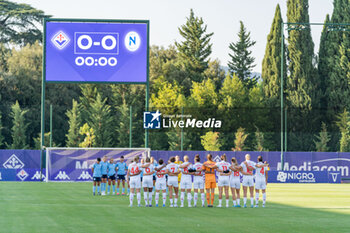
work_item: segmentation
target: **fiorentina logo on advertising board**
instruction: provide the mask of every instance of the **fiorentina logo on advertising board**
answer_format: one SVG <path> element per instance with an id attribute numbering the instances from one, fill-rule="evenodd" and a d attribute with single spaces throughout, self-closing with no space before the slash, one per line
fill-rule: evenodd
<path id="1" fill-rule="evenodd" d="M 54 45 L 59 49 L 62 49 L 67 46 L 70 40 L 68 36 L 62 31 L 60 31 L 53 36 L 51 40 Z"/>
<path id="2" fill-rule="evenodd" d="M 28 177 L 28 173 L 23 169 L 18 173 L 17 172 L 17 177 L 21 180 L 23 181 Z"/>
<path id="3" fill-rule="evenodd" d="M 20 169 L 24 167 L 24 163 L 14 154 L 12 155 L 11 155 L 9 159 L 3 164 L 4 168 L 9 169 Z"/>

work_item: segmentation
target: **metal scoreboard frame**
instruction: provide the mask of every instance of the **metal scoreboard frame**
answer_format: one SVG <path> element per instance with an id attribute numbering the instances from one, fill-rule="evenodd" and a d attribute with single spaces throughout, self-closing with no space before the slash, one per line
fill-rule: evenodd
<path id="1" fill-rule="evenodd" d="M 42 66 L 43 66 L 42 73 L 42 79 L 41 102 L 41 171 L 43 167 L 44 148 L 43 150 L 44 145 L 45 123 L 45 90 L 46 82 L 53 83 L 77 83 L 86 84 L 90 83 L 117 84 L 138 84 L 146 86 L 145 95 L 145 111 L 148 111 L 149 107 L 149 24 L 149 20 L 123 20 L 101 19 L 80 19 L 58 18 L 44 18 L 43 23 L 43 57 Z M 134 82 L 102 81 L 47 81 L 46 63 L 47 53 L 46 46 L 47 48 L 47 42 L 51 40 L 51 38 L 46 38 L 47 28 L 47 23 L 51 22 L 73 23 L 77 23 L 116 24 L 142 24 L 146 25 L 146 36 L 147 40 L 146 45 L 146 82 Z M 145 148 L 148 148 L 148 131 L 149 130 L 145 129 Z M 117 42 L 120 43 L 120 38 Z"/>

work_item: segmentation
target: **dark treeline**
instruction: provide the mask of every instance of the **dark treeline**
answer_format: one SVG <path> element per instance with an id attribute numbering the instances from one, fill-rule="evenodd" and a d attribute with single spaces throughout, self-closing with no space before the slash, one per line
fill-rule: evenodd
<path id="1" fill-rule="evenodd" d="M 282 42 L 281 33 L 281 23 L 283 19 L 278 4 L 267 40 L 266 50 L 262 66 L 261 78 L 254 76 L 255 59 L 252 55 L 255 43 L 244 23 L 240 21 L 240 27 L 237 35 L 233 35 L 227 51 L 230 56 L 229 64 L 221 64 L 219 60 L 210 58 L 212 50 L 211 38 L 214 32 L 208 32 L 205 22 L 191 10 L 187 19 L 178 29 L 183 39 L 166 48 L 153 45 L 150 49 L 149 67 L 151 84 L 150 105 L 151 109 L 158 109 L 164 114 L 184 113 L 203 120 L 210 118 L 222 120 L 222 127 L 218 129 L 184 129 L 184 150 L 280 150 L 280 76 L 284 77 L 284 99 L 287 115 L 287 139 L 289 151 L 350 151 L 350 119 L 347 109 L 350 109 L 350 32 L 324 26 L 321 36 L 320 48 L 316 54 L 311 34 L 311 30 L 308 26 L 300 30 L 286 30 L 286 39 Z M 40 148 L 40 115 L 42 60 L 42 18 L 49 17 L 43 12 L 28 5 L 2 1 L 0 7 L 0 148 Z M 49 141 L 49 105 L 53 104 L 53 142 L 55 146 L 70 147 L 129 147 L 129 124 L 130 106 L 132 106 L 132 147 L 144 147 L 143 113 L 145 106 L 145 89 L 144 85 L 74 84 L 46 84 L 46 146 Z M 150 147 L 155 150 L 179 150 L 181 143 L 181 130 L 177 128 L 150 131 Z M 287 0 L 287 22 L 309 22 L 308 0 Z M 325 17 L 325 23 L 350 23 L 350 3 L 346 0 L 335 0 L 333 14 Z M 285 54 L 281 58 L 281 42 L 285 45 Z M 223 70 L 223 66 L 228 66 L 228 71 Z"/>

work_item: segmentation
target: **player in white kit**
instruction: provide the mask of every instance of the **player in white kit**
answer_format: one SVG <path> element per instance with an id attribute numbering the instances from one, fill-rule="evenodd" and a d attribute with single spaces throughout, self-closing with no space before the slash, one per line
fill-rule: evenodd
<path id="1" fill-rule="evenodd" d="M 134 195 L 135 190 L 136 190 L 137 196 L 137 200 L 139 208 L 141 206 L 140 201 L 141 203 L 141 195 L 140 191 L 141 187 L 141 178 L 140 180 L 141 167 L 139 163 L 138 165 L 139 158 L 137 155 L 133 160 L 133 162 L 129 165 L 127 174 L 130 179 L 129 183 L 130 187 L 130 194 L 129 198 L 130 202 L 130 207 L 134 206 L 133 205 L 133 201 Z"/>
<path id="2" fill-rule="evenodd" d="M 235 157 L 234 156 L 231 160 L 231 164 L 230 168 L 232 172 L 230 178 L 230 185 L 232 196 L 233 203 L 233 207 L 241 207 L 240 204 L 240 189 L 241 185 L 240 180 L 240 170 L 243 169 L 239 166 Z"/>
<path id="3" fill-rule="evenodd" d="M 202 169 L 203 164 L 201 163 L 200 162 L 200 157 L 198 154 L 196 155 L 195 156 L 193 168 L 197 171 L 194 174 L 193 172 L 194 177 L 193 181 L 194 195 L 194 207 L 198 206 L 197 205 L 198 195 L 198 190 L 200 190 L 201 195 L 202 207 L 206 206 L 205 205 L 205 201 L 204 184 L 204 178 L 203 178 L 205 173 L 204 172 Z"/>
<path id="4" fill-rule="evenodd" d="M 174 163 L 175 161 L 175 157 L 171 157 L 170 159 L 170 163 L 167 165 L 166 170 L 166 171 L 168 175 L 168 187 L 169 191 L 170 207 L 177 207 L 178 193 L 178 175 L 180 172 L 179 165 Z M 173 198 L 173 191 L 175 195 L 174 201 Z"/>
<path id="5" fill-rule="evenodd" d="M 150 164 L 150 159 L 148 156 L 145 161 L 147 162 L 143 165 L 142 166 L 143 175 L 142 186 L 144 190 L 144 196 L 145 206 L 148 207 L 152 207 L 152 198 L 153 180 L 153 174 L 155 173 L 154 168 L 154 166 L 151 162 Z"/>
<path id="6" fill-rule="evenodd" d="M 246 159 L 245 161 L 241 163 L 243 178 L 242 184 L 243 188 L 244 204 L 244 208 L 248 207 L 247 206 L 246 204 L 247 200 L 247 189 L 249 188 L 250 193 L 251 205 L 252 209 L 254 206 L 254 182 L 253 171 L 255 168 L 256 163 L 250 160 L 250 155 L 246 153 L 245 158 Z"/>
<path id="7" fill-rule="evenodd" d="M 165 175 L 167 174 L 166 164 L 165 166 L 163 159 L 159 159 L 158 164 L 158 166 L 154 169 L 157 171 L 156 174 L 156 180 L 155 187 L 156 191 L 155 198 L 156 207 L 158 207 L 159 199 L 159 192 L 162 191 L 163 205 L 163 207 L 165 207 L 166 199 L 166 179 Z"/>
<path id="8" fill-rule="evenodd" d="M 259 199 L 259 190 L 263 191 L 262 192 L 263 198 L 263 207 L 265 207 L 266 199 L 266 194 L 267 176 L 267 168 L 268 164 L 265 162 L 264 164 L 262 156 L 258 156 L 258 162 L 256 166 L 256 180 L 255 184 L 256 194 L 255 199 L 256 197 L 256 203 L 255 207 L 258 207 Z"/>
<path id="9" fill-rule="evenodd" d="M 226 203 L 226 207 L 229 207 L 229 194 L 230 178 L 231 172 L 228 168 L 232 165 L 230 163 L 226 162 L 226 155 L 224 154 L 222 155 L 221 156 L 221 161 L 217 163 L 216 164 L 218 173 L 219 171 L 218 179 L 219 199 L 219 205 L 216 207 L 222 207 L 222 198 L 223 190 L 225 191 Z"/>
<path id="10" fill-rule="evenodd" d="M 189 161 L 189 158 L 186 154 L 184 157 L 184 163 L 179 166 L 182 174 L 181 175 L 181 180 L 180 184 L 181 192 L 180 200 L 181 198 L 181 203 L 180 207 L 184 207 L 185 192 L 187 192 L 187 195 L 188 207 L 191 207 L 192 197 L 191 193 L 192 187 L 192 178 L 191 174 L 194 174 L 189 171 L 190 170 L 192 169 L 192 165 Z"/>

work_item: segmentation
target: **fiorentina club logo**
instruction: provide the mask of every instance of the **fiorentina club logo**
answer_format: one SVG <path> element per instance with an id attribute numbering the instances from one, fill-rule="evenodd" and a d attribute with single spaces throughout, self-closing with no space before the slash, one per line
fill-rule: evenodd
<path id="1" fill-rule="evenodd" d="M 59 49 L 62 49 L 67 46 L 70 40 L 69 38 L 64 32 L 60 31 L 58 33 L 54 35 L 54 36 L 51 40 L 54 45 Z"/>
<path id="2" fill-rule="evenodd" d="M 23 169 L 21 171 L 17 173 L 17 177 L 21 180 L 23 181 L 28 177 L 28 173 Z"/>

